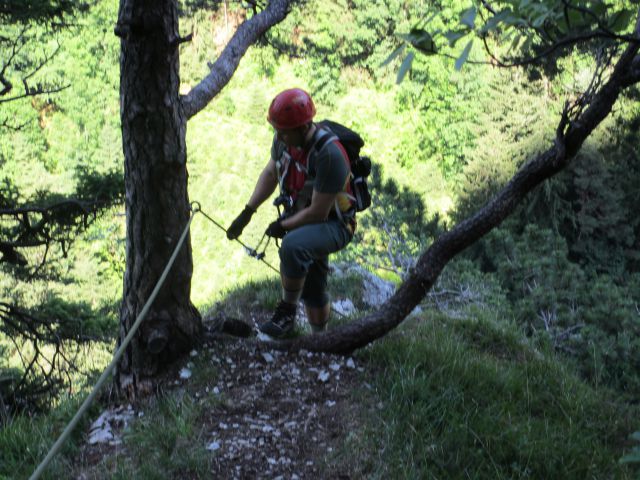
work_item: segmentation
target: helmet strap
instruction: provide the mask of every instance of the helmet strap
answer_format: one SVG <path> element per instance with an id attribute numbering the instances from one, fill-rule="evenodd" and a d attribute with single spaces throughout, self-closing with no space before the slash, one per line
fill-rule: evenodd
<path id="1" fill-rule="evenodd" d="M 307 131 L 305 132 L 304 141 L 304 147 L 302 148 L 306 148 L 312 140 L 317 129 L 316 123 L 312 122 L 311 121 L 308 125 Z"/>

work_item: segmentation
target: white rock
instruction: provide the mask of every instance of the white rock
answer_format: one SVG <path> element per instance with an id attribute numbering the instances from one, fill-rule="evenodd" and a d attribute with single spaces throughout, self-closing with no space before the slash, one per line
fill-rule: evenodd
<path id="1" fill-rule="evenodd" d="M 336 405 L 336 402 L 331 400 L 327 400 L 325 403 L 325 406 L 330 407 L 332 407 Z"/>
<path id="2" fill-rule="evenodd" d="M 275 458 L 267 458 L 268 463 L 271 465 L 275 465 L 277 462 Z"/>
<path id="3" fill-rule="evenodd" d="M 181 379 L 187 379 L 191 377 L 192 373 L 188 368 L 185 367 L 180 370 L 180 374 L 179 375 Z"/>
<path id="4" fill-rule="evenodd" d="M 274 362 L 274 358 L 273 355 L 267 352 L 263 352 L 262 355 L 262 356 L 267 363 L 271 363 Z"/>
<path id="5" fill-rule="evenodd" d="M 353 359 L 351 358 L 349 358 L 346 362 L 346 366 L 351 369 L 354 369 L 355 367 L 355 363 Z"/>
<path id="6" fill-rule="evenodd" d="M 130 404 L 127 408 L 119 407 L 107 410 L 101 414 L 97 420 L 93 422 L 90 428 L 89 441 L 90 444 L 103 443 L 108 443 L 114 445 L 122 443 L 113 429 L 122 429 L 126 428 L 129 422 L 136 414 Z M 137 416 L 142 416 L 144 412 L 139 412 Z"/>
<path id="7" fill-rule="evenodd" d="M 215 451 L 221 448 L 221 444 L 217 441 L 214 441 L 210 443 L 206 448 L 211 451 Z"/>
<path id="8" fill-rule="evenodd" d="M 328 371 L 322 370 L 318 375 L 318 380 L 319 380 L 324 383 L 325 382 L 330 378 L 330 375 Z"/>
<path id="9" fill-rule="evenodd" d="M 331 363 L 329 366 L 330 369 L 334 371 L 336 371 L 340 370 L 341 366 L 339 364 L 335 363 Z"/>
<path id="10" fill-rule="evenodd" d="M 272 337 L 271 337 L 268 335 L 261 332 L 259 333 L 258 333 L 256 338 L 261 341 L 265 342 L 269 342 L 273 341 Z"/>
<path id="11" fill-rule="evenodd" d="M 109 426 L 108 428 L 95 430 L 91 431 L 88 443 L 92 445 L 98 443 L 107 443 L 115 439 L 115 437 Z"/>
<path id="12" fill-rule="evenodd" d="M 213 388 L 213 393 L 216 395 L 220 394 L 220 390 L 217 386 Z"/>
<path id="13" fill-rule="evenodd" d="M 373 274 L 363 269 L 358 269 L 363 278 L 363 301 L 373 307 L 378 306 L 385 302 L 392 295 L 395 290 L 395 287 L 393 283 L 385 281 Z"/>
<path id="14" fill-rule="evenodd" d="M 190 356 L 193 357 L 197 356 L 198 354 L 199 353 L 195 350 L 193 350 L 190 352 Z"/>
<path id="15" fill-rule="evenodd" d="M 343 299 L 332 303 L 332 307 L 334 311 L 338 312 L 339 314 L 348 316 L 356 311 L 356 309 L 353 303 L 350 299 Z"/>

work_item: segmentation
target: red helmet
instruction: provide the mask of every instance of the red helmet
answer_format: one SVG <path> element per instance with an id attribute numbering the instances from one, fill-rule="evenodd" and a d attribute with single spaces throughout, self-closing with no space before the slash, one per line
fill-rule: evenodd
<path id="1" fill-rule="evenodd" d="M 277 129 L 290 129 L 299 127 L 311 121 L 316 113 L 316 109 L 312 100 L 308 93 L 301 89 L 297 88 L 293 88 L 284 91 L 278 94 L 273 100 L 269 108 L 267 119 L 271 125 Z"/>

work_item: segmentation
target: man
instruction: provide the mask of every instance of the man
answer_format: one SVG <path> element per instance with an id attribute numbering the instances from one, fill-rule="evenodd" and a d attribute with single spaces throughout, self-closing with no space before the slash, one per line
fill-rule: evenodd
<path id="1" fill-rule="evenodd" d="M 232 240 L 239 236 L 261 204 L 280 186 L 280 195 L 274 203 L 285 206 L 284 213 L 266 229 L 266 235 L 282 240 L 279 253 L 282 290 L 282 299 L 271 319 L 258 327 L 262 332 L 277 338 L 285 336 L 294 330 L 297 303 L 302 298 L 313 333 L 324 331 L 329 320 L 330 306 L 327 290 L 328 255 L 342 249 L 351 241 L 355 227 L 355 210 L 350 193 L 350 167 L 348 157 L 338 139 L 328 130 L 313 122 L 316 111 L 311 97 L 303 90 L 295 88 L 283 91 L 274 98 L 270 106 L 267 119 L 275 130 L 270 160 L 260 175 L 254 190 L 242 213 L 234 220 L 227 232 L 227 237 Z"/>

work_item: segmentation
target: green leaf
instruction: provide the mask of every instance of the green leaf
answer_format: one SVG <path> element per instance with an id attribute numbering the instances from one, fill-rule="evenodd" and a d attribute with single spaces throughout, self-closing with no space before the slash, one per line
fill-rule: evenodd
<path id="1" fill-rule="evenodd" d="M 624 9 L 614 14 L 609 22 L 609 28 L 615 32 L 620 32 L 625 30 L 630 27 L 632 21 L 634 17 L 634 12 L 628 9 Z"/>
<path id="2" fill-rule="evenodd" d="M 467 32 L 459 32 L 449 31 L 444 34 L 444 37 L 448 40 L 450 47 L 454 47 L 458 40 L 463 37 L 467 35 Z"/>
<path id="3" fill-rule="evenodd" d="M 514 39 L 508 50 L 510 53 L 513 49 L 514 51 L 518 46 L 523 37 L 521 34 L 517 34 Z"/>
<path id="4" fill-rule="evenodd" d="M 402 44 L 393 52 L 385 60 L 379 67 L 383 67 L 389 64 L 397 57 L 403 53 L 406 47 L 406 44 Z"/>
<path id="5" fill-rule="evenodd" d="M 473 41 L 473 39 L 467 43 L 459 58 L 456 60 L 455 65 L 455 69 L 459 71 L 467 60 L 469 54 L 472 47 Z"/>
<path id="6" fill-rule="evenodd" d="M 532 22 L 532 26 L 535 28 L 540 28 L 544 24 L 548 17 L 546 13 L 538 16 L 534 18 Z"/>
<path id="7" fill-rule="evenodd" d="M 471 29 L 473 29 L 475 24 L 475 19 L 477 14 L 477 10 L 474 5 L 466 10 L 462 13 L 460 23 L 467 26 Z"/>
<path id="8" fill-rule="evenodd" d="M 423 29 L 414 28 L 407 34 L 397 34 L 398 37 L 404 40 L 418 50 L 426 54 L 436 54 L 436 47 L 431 34 Z"/>
<path id="9" fill-rule="evenodd" d="M 436 54 L 436 49 L 435 44 L 431 35 L 427 31 L 420 29 L 412 29 L 410 32 L 414 39 L 411 43 L 415 48 L 422 52 L 426 54 Z"/>
<path id="10" fill-rule="evenodd" d="M 401 65 L 397 75 L 397 84 L 400 84 L 403 80 L 410 68 L 415 55 L 413 52 L 408 52 L 410 53 L 406 56 Z"/>
<path id="11" fill-rule="evenodd" d="M 594 1 L 593 1 L 589 8 L 597 17 L 602 17 L 606 14 L 607 6 L 605 2 L 598 0 Z"/>
<path id="12" fill-rule="evenodd" d="M 579 30 L 588 29 L 594 21 L 593 17 L 589 16 L 587 17 L 582 11 L 578 11 L 571 9 L 567 9 L 558 23 L 558 27 L 562 33 L 566 34 L 571 31 L 575 31 Z"/>
<path id="13" fill-rule="evenodd" d="M 492 31 L 496 29 L 498 24 L 502 22 L 508 24 L 512 22 L 513 12 L 509 9 L 505 9 L 490 18 L 481 29 L 481 33 L 486 33 Z"/>

